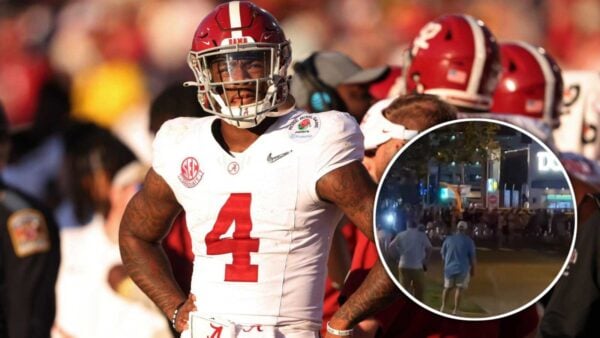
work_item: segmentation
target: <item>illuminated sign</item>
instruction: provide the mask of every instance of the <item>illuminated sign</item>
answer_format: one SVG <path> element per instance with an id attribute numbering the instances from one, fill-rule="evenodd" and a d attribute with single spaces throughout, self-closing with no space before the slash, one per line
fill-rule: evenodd
<path id="1" fill-rule="evenodd" d="M 487 183 L 487 192 L 490 193 L 496 192 L 498 188 L 498 182 L 493 178 L 488 178 Z"/>
<path id="2" fill-rule="evenodd" d="M 440 199 L 443 200 L 447 200 L 450 196 L 449 197 L 449 192 L 448 188 L 440 188 Z"/>
<path id="3" fill-rule="evenodd" d="M 538 171 L 543 172 L 560 172 L 562 168 L 560 164 L 556 158 L 551 153 L 547 152 L 538 152 L 537 155 Z"/>
<path id="4" fill-rule="evenodd" d="M 572 196 L 569 194 L 549 194 L 548 196 L 547 194 L 547 199 L 550 201 L 572 201 Z"/>

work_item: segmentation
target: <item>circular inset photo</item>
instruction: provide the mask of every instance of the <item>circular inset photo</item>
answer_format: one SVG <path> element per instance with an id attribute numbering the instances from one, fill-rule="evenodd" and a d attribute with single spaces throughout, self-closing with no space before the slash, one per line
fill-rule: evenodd
<path id="1" fill-rule="evenodd" d="M 387 168 L 377 193 L 375 215 L 376 244 L 381 258 L 390 276 L 405 294 L 425 308 L 443 316 L 465 320 L 480 320 L 495 319 L 509 315 L 533 304 L 557 281 L 568 263 L 576 232 L 576 212 L 574 195 L 570 181 L 555 154 L 544 144 L 528 132 L 507 123 L 485 119 L 464 119 L 445 123 L 430 129 L 414 138 L 398 153 Z"/>

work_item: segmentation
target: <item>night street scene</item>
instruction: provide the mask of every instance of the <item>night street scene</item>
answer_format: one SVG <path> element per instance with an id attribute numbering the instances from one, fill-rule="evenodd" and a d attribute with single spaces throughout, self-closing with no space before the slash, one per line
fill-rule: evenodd
<path id="1" fill-rule="evenodd" d="M 476 320 L 502 317 L 530 305 L 542 296 L 558 277 L 569 255 L 576 228 L 573 195 L 562 166 L 552 152 L 540 142 L 508 124 L 478 119 L 455 121 L 422 135 L 399 154 L 389 167 L 378 193 L 375 216 L 378 248 L 390 275 L 404 292 L 427 309 L 448 317 Z"/>

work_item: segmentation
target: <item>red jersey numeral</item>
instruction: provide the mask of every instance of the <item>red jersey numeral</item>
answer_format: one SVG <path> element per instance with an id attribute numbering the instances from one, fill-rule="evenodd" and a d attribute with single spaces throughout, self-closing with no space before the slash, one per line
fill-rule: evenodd
<path id="1" fill-rule="evenodd" d="M 259 239 L 250 237 L 250 232 L 252 229 L 252 221 L 250 215 L 251 193 L 232 193 L 221 209 L 212 230 L 206 235 L 205 239 L 208 255 L 218 255 L 230 253 L 233 255 L 233 259 L 232 264 L 226 264 L 225 271 L 225 281 L 238 282 L 257 282 L 258 278 L 258 265 L 250 263 L 250 252 L 258 252 L 259 246 Z M 220 238 L 231 226 L 235 220 L 235 227 L 232 238 Z"/>

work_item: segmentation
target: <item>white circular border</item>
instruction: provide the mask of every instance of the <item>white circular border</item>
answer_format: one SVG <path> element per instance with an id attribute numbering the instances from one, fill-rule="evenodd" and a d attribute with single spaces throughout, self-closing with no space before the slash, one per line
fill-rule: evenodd
<path id="1" fill-rule="evenodd" d="M 519 312 L 533 305 L 546 294 L 549 290 L 553 288 L 563 274 L 568 265 L 574 249 L 578 226 L 578 221 L 577 204 L 573 187 L 564 167 L 554 152 L 543 142 L 540 139 L 524 129 L 503 121 L 485 118 L 462 118 L 435 125 L 425 130 L 407 142 L 394 156 L 387 166 L 378 185 L 375 197 L 373 212 L 373 228 L 378 257 L 384 267 L 388 276 L 405 295 L 422 308 L 433 313 L 450 319 L 476 322 L 481 321 L 495 320 L 507 317 Z M 502 125 L 516 130 L 526 135 L 543 147 L 547 151 L 560 163 L 563 175 L 568 184 L 570 191 L 574 208 L 574 230 L 570 248 L 562 267 L 557 274 L 552 282 L 540 293 L 530 301 L 520 307 L 508 312 L 498 315 L 487 317 L 462 317 L 442 312 L 418 300 L 404 288 L 396 277 L 392 274 L 383 257 L 377 233 L 376 218 L 377 208 L 380 192 L 386 177 L 391 168 L 401 155 L 405 151 L 409 149 L 411 145 L 423 137 L 436 130 L 450 125 L 470 122 L 487 122 Z"/>

